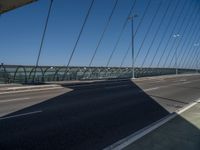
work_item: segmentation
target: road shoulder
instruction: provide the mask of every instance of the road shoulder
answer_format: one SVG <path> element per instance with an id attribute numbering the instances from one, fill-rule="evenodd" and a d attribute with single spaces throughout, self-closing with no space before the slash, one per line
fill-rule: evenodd
<path id="1" fill-rule="evenodd" d="M 160 127 L 136 141 L 123 149 L 125 150 L 176 150 L 189 150 L 187 149 L 194 150 L 199 150 L 200 148 L 200 104 L 198 101 L 198 103 L 186 111 L 176 116 L 176 117 Z"/>

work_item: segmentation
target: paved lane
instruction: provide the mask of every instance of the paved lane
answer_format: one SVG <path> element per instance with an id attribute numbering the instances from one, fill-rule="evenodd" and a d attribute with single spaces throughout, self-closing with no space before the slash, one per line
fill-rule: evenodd
<path id="1" fill-rule="evenodd" d="M 88 150 L 101 149 L 121 139 L 146 126 L 160 119 L 177 109 L 179 109 L 196 99 L 200 97 L 200 80 L 199 76 L 186 76 L 188 77 L 168 78 L 169 79 L 161 78 L 158 80 L 152 79 L 133 82 L 129 80 L 113 81 L 97 83 L 93 83 L 80 85 L 62 85 L 66 88 L 54 90 L 23 93 L 19 93 L 8 95 L 0 95 L 0 103 L 0 114 L 3 115 L 0 120 L 0 149 L 75 149 L 86 149 Z M 18 100 L 11 101 L 15 98 Z"/>

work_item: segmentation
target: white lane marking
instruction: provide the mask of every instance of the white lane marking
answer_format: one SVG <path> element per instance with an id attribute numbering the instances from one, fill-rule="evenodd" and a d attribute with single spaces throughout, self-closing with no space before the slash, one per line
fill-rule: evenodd
<path id="1" fill-rule="evenodd" d="M 26 89 L 28 89 L 32 88 L 30 89 L 35 88 L 39 88 L 50 87 L 54 87 L 59 86 L 54 84 L 52 85 L 39 85 L 31 86 L 27 86 L 13 87 L 9 87 L 5 89 L 10 90 Z"/>
<path id="2" fill-rule="evenodd" d="M 5 100 L 0 100 L 0 103 L 10 102 L 15 101 L 27 100 L 31 98 L 28 97 L 24 97 L 26 98 L 18 98 Z"/>
<path id="3" fill-rule="evenodd" d="M 179 81 L 183 82 L 188 80 L 184 79 L 180 79 Z"/>
<path id="4" fill-rule="evenodd" d="M 137 131 L 129 136 L 103 149 L 104 150 L 119 150 L 123 149 L 132 143 L 149 133 L 166 123 L 174 118 L 180 114 L 184 112 L 189 109 L 195 105 L 200 102 L 200 99 L 199 99 L 197 100 L 195 101 L 197 102 L 194 102 L 188 105 L 182 109 L 178 110 L 171 114 L 165 117 L 164 117 L 157 121 L 149 125 L 142 129 Z"/>
<path id="5" fill-rule="evenodd" d="M 162 79 L 162 80 L 174 78 L 188 77 L 193 76 L 199 76 L 199 74 L 179 74 L 177 75 L 163 75 L 150 77 L 146 77 L 136 78 L 136 80 L 141 81 L 154 79 L 158 80 L 156 79 Z"/>
<path id="6" fill-rule="evenodd" d="M 35 114 L 40 113 L 43 111 L 41 110 L 37 111 L 35 111 L 21 114 L 10 116 L 4 117 L 0 117 L 0 121 L 3 120 L 7 119 L 20 117 L 24 116 L 31 115 Z"/>
<path id="7" fill-rule="evenodd" d="M 162 88 L 160 87 L 156 87 L 152 88 L 144 89 L 145 92 L 155 90 Z"/>
<path id="8" fill-rule="evenodd" d="M 184 84 L 193 83 L 190 81 L 185 81 L 187 82 L 183 82 Z"/>
<path id="9" fill-rule="evenodd" d="M 172 86 L 176 85 L 180 85 L 184 84 L 193 83 L 191 81 L 187 81 L 187 82 L 176 83 L 167 85 L 160 86 L 146 89 L 140 91 L 143 92 L 143 91 L 146 92 L 155 90 L 159 90 L 158 89 Z M 126 87 L 130 85 L 119 85 L 119 86 L 105 87 L 105 89 L 112 89 L 122 87 Z M 196 81 L 195 79 L 194 81 Z"/>
<path id="10" fill-rule="evenodd" d="M 188 81 L 186 82 L 177 83 L 166 85 L 160 86 L 147 89 L 144 89 L 145 93 L 146 92 L 159 89 L 162 88 L 171 87 L 169 86 L 179 85 L 192 83 L 192 81 Z M 196 81 L 195 79 L 194 81 Z"/>
<path id="11" fill-rule="evenodd" d="M 18 91 L 14 91 L 4 92 L 0 92 L 0 95 L 6 94 L 19 93 L 27 92 L 38 91 L 43 91 L 47 90 L 60 89 L 65 87 L 53 87 L 51 88 L 37 89 L 31 89 Z"/>
<path id="12" fill-rule="evenodd" d="M 156 83 L 163 82 L 163 80 L 160 80 L 156 81 L 152 81 L 152 83 Z"/>
<path id="13" fill-rule="evenodd" d="M 189 109 L 195 105 L 200 102 L 200 99 L 199 99 L 194 102 L 181 109 L 180 109 L 175 113 L 180 114 Z"/>
<path id="14" fill-rule="evenodd" d="M 119 85 L 117 86 L 105 87 L 105 89 L 111 89 L 123 87 L 128 87 L 130 85 Z"/>

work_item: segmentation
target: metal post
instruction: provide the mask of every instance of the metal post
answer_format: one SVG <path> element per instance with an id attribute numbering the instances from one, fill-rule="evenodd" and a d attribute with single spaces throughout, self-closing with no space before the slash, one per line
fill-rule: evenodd
<path id="1" fill-rule="evenodd" d="M 133 20 L 133 16 L 131 19 L 131 35 L 132 39 L 131 37 L 132 49 L 132 79 L 136 78 L 135 77 L 135 68 L 134 55 L 134 29 Z"/>
<path id="2" fill-rule="evenodd" d="M 177 48 L 175 51 L 175 65 L 176 71 L 176 75 L 178 75 L 178 62 L 177 64 L 178 59 Z M 176 41 L 177 39 L 180 35 L 179 34 L 175 34 L 173 36 L 175 39 Z"/>
<path id="3" fill-rule="evenodd" d="M 131 39 L 132 53 L 132 79 L 135 79 L 135 58 L 134 43 L 134 25 L 133 21 L 135 20 L 132 20 L 138 16 L 137 14 L 134 15 L 129 17 L 129 18 L 131 21 Z"/>
<path id="4" fill-rule="evenodd" d="M 177 53 L 177 48 L 176 51 L 176 55 L 175 53 L 176 57 L 175 60 L 176 58 L 175 62 L 176 70 L 176 76 L 178 74 L 178 70 L 177 61 L 178 58 Z"/>

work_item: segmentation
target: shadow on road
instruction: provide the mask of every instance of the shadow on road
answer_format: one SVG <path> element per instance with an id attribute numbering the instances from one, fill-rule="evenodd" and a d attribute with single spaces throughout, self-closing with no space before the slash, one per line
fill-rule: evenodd
<path id="1" fill-rule="evenodd" d="M 130 80 L 124 80 L 120 82 L 113 81 L 80 85 L 79 86 L 71 85 L 63 85 L 64 87 L 73 89 L 72 91 L 53 98 L 10 114 L 5 117 L 16 115 L 37 111 L 41 111 L 41 113 L 37 113 L 3 120 L 0 120 L 0 149 L 4 150 L 9 149 L 18 149 L 22 150 L 35 149 L 39 149 L 46 150 L 44 149 L 74 150 L 78 149 L 83 150 L 92 150 L 101 149 L 137 131 L 169 114 L 169 112 L 159 104 L 134 83 Z M 198 132 L 200 131 L 190 124 L 190 127 Z"/>

